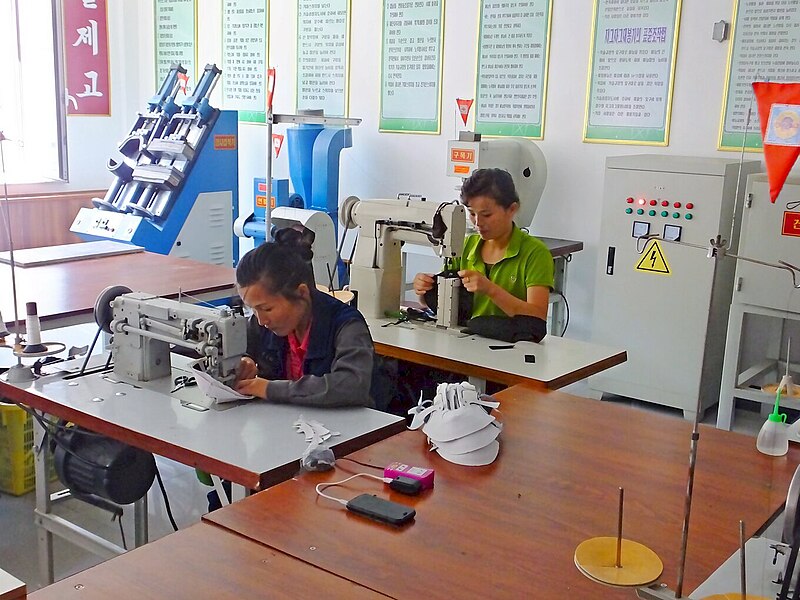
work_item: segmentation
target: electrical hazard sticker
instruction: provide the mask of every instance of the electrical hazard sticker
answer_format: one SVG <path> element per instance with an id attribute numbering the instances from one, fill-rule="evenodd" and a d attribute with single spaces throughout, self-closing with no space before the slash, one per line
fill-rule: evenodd
<path id="1" fill-rule="evenodd" d="M 672 272 L 666 259 L 665 255 L 661 246 L 654 238 L 646 247 L 641 258 L 635 268 L 636 271 L 670 276 Z"/>

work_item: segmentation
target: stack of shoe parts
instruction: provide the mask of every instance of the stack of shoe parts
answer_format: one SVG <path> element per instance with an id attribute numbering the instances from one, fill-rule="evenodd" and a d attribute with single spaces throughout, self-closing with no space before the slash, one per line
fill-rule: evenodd
<path id="1" fill-rule="evenodd" d="M 498 437 L 503 425 L 485 409 L 496 409 L 500 406 L 491 396 L 479 395 L 475 387 L 466 381 L 456 384 L 443 383 L 438 385 L 435 397 L 431 400 L 424 400 L 421 396 L 418 405 L 409 411 L 413 418 L 409 428 L 413 430 L 420 429 L 427 435 L 431 448 L 448 461 L 461 465 L 474 466 L 488 465 L 494 461 L 499 451 Z"/>

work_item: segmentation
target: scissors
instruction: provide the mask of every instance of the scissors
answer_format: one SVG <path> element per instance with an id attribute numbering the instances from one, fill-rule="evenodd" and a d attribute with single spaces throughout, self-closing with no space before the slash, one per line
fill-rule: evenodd
<path id="1" fill-rule="evenodd" d="M 176 386 L 172 389 L 170 393 L 174 393 L 181 389 L 188 387 L 196 386 L 197 384 L 195 377 L 189 376 L 179 376 L 174 379 L 174 384 Z"/>

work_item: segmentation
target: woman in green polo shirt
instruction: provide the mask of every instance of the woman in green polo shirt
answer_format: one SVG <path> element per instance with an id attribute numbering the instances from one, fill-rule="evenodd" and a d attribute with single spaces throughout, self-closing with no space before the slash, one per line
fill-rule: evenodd
<path id="1" fill-rule="evenodd" d="M 464 183 L 461 190 L 461 201 L 467 208 L 471 222 L 477 231 L 466 238 L 462 255 L 453 264 L 466 290 L 474 293 L 472 317 L 497 315 L 504 316 L 528 315 L 547 320 L 549 294 L 554 284 L 554 267 L 552 255 L 542 242 L 519 229 L 512 220 L 521 205 L 510 173 L 501 169 L 482 169 L 476 171 Z M 418 273 L 414 280 L 414 289 L 422 303 L 424 294 L 435 286 L 432 274 Z"/>

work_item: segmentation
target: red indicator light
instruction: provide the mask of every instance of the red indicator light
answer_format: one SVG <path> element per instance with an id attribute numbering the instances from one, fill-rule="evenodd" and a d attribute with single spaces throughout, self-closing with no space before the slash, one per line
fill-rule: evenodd
<path id="1" fill-rule="evenodd" d="M 690 210 L 694 208 L 694 207 L 693 203 L 687 203 L 685 208 Z"/>
<path id="2" fill-rule="evenodd" d="M 640 205 L 644 205 L 646 202 L 646 200 L 642 198 L 641 197 L 638 201 L 639 206 Z"/>
<path id="3" fill-rule="evenodd" d="M 655 200 L 650 200 L 650 204 L 651 206 L 655 206 L 657 203 L 657 201 Z"/>
<path id="4" fill-rule="evenodd" d="M 675 202 L 674 205 L 675 208 L 679 208 L 681 207 L 681 203 L 679 202 Z"/>
<path id="5" fill-rule="evenodd" d="M 663 201 L 662 201 L 661 205 L 665 207 L 669 206 L 669 202 L 665 200 Z"/>
<path id="6" fill-rule="evenodd" d="M 634 202 L 634 198 L 632 197 L 628 197 L 626 201 L 628 203 L 632 203 Z"/>

